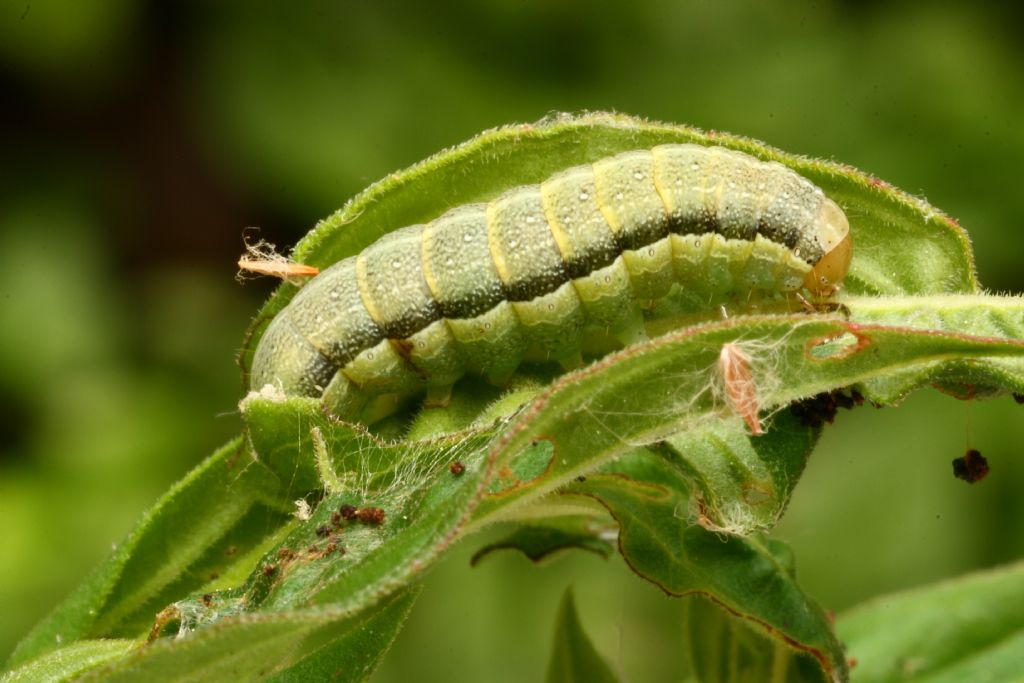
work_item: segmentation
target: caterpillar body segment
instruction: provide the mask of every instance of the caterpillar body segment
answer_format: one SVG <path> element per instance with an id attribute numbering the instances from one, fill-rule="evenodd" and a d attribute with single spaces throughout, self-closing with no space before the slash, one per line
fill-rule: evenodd
<path id="1" fill-rule="evenodd" d="M 452 384 L 467 372 L 481 373 L 497 384 L 505 383 L 527 353 L 535 349 L 568 367 L 579 362 L 582 341 L 590 328 L 605 328 L 625 344 L 644 338 L 642 304 L 666 296 L 674 285 L 703 296 L 760 291 L 794 291 L 805 288 L 818 295 L 834 292 L 845 276 L 851 254 L 849 227 L 843 211 L 818 188 L 787 167 L 723 148 L 682 144 L 624 153 L 560 172 L 540 184 L 514 187 L 490 202 L 456 207 L 433 221 L 388 233 L 357 255 L 334 264 L 312 279 L 271 322 L 257 347 L 252 370 L 252 388 L 273 384 L 289 395 L 321 397 L 335 415 L 355 419 L 372 397 L 427 392 L 431 401 L 443 401 Z"/>

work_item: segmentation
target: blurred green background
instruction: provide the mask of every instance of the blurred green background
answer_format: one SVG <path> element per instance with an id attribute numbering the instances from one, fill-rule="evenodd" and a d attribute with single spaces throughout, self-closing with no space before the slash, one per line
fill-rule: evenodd
<path id="1" fill-rule="evenodd" d="M 245 226 L 260 226 L 261 236 L 285 248 L 367 183 L 491 126 L 535 120 L 555 110 L 613 110 L 753 136 L 789 151 L 848 162 L 929 200 L 960 220 L 974 238 L 981 281 L 994 290 L 1024 291 L 1020 229 L 1024 195 L 1019 189 L 1024 152 L 1024 45 L 1018 40 L 1021 17 L 982 3 L 778 2 L 519 0 L 429 2 L 132 2 L 128 0 L 9 0 L 0 11 L 0 476 L 0 658 L 119 541 L 163 490 L 241 426 L 234 406 L 242 393 L 233 357 L 248 321 L 273 284 L 233 281 Z M 827 608 L 840 610 L 874 595 L 1023 557 L 1024 408 L 1007 399 L 967 405 L 933 393 L 916 395 L 897 410 L 844 413 L 824 437 L 777 535 L 793 543 L 804 584 Z M 559 594 L 574 582 L 583 619 L 603 653 L 633 680 L 669 680 L 680 674 L 679 604 L 629 574 L 621 562 L 578 553 L 537 568 L 516 555 L 496 556 L 470 570 L 466 543 L 428 576 L 425 594 L 375 680 L 536 680 L 543 670 Z M 971 444 L 993 465 L 990 478 L 972 487 L 953 479 L 949 462 Z"/>

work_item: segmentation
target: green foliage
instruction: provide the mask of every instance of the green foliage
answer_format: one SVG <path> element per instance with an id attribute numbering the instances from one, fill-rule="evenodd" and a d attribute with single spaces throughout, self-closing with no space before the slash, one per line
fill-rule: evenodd
<path id="1" fill-rule="evenodd" d="M 7 682 L 34 681 L 69 681 L 109 662 L 121 659 L 138 648 L 136 641 L 107 638 L 100 640 L 82 640 L 54 650 L 7 674 L 3 680 Z"/>
<path id="2" fill-rule="evenodd" d="M 603 530 L 610 531 L 614 530 L 615 526 L 603 520 L 603 515 L 572 515 L 560 510 L 561 513 L 534 523 L 524 522 L 517 525 L 509 534 L 498 541 L 484 546 L 474 554 L 471 561 L 474 566 L 491 553 L 502 549 L 518 550 L 533 562 L 538 563 L 545 560 L 558 551 L 569 549 L 580 549 L 590 551 L 607 558 L 614 550 L 612 543 L 601 535 Z"/>
<path id="3" fill-rule="evenodd" d="M 556 622 L 554 642 L 546 678 L 547 683 L 616 683 L 617 678 L 595 649 L 580 622 L 572 589 L 568 588 L 565 593 L 560 605 Z"/>
<path id="4" fill-rule="evenodd" d="M 857 660 L 855 682 L 866 683 L 899 680 L 908 682 L 951 683 L 958 681 L 1024 681 L 1024 602 L 1021 598 L 1021 587 L 1024 580 L 1024 562 L 995 570 L 977 573 L 901 594 L 881 596 L 841 615 L 837 621 L 837 631 Z"/>
<path id="5" fill-rule="evenodd" d="M 747 624 L 699 596 L 686 599 L 683 623 L 686 654 L 694 678 L 701 683 L 762 683 L 767 680 L 773 683 L 818 683 L 826 680 L 820 667 L 812 656 L 804 652 L 796 652 L 778 641 L 768 638 L 754 630 Z"/>
<path id="6" fill-rule="evenodd" d="M 424 572 L 457 541 L 495 523 L 512 527 L 498 546 L 517 548 L 535 559 L 569 546 L 607 552 L 609 533 L 618 528 L 618 550 L 634 573 L 671 595 L 704 594 L 744 622 L 689 613 L 688 649 L 696 680 L 849 680 L 847 655 L 859 659 L 858 643 L 881 671 L 897 640 L 871 640 L 865 632 L 899 634 L 898 625 L 867 610 L 842 622 L 845 650 L 825 611 L 797 584 L 791 551 L 765 534 L 782 515 L 836 397 L 860 395 L 877 406 L 895 405 L 912 391 L 933 385 L 962 398 L 1024 392 L 1024 299 L 980 294 L 966 233 L 929 205 L 845 166 L 788 155 L 749 140 L 613 115 L 587 115 L 492 131 L 373 185 L 308 235 L 294 251 L 300 261 L 322 265 L 354 253 L 388 230 L 436 216 L 449 204 L 489 198 L 507 186 L 539 180 L 560 168 L 622 150 L 680 141 L 725 145 L 792 166 L 848 208 L 855 247 L 850 279 L 835 312 L 795 311 L 783 300 L 723 319 L 670 303 L 651 314 L 663 334 L 559 377 L 526 368 L 503 395 L 471 381 L 459 383 L 448 408 L 427 408 L 368 429 L 333 420 L 315 400 L 251 395 L 241 405 L 247 431 L 198 467 L 164 497 L 103 566 L 24 640 L 8 662 L 18 680 L 63 680 L 81 671 L 97 679 L 230 678 L 317 678 L 342 669 L 349 680 L 365 680 L 403 623 Z M 716 363 L 724 344 L 739 344 L 748 354 L 767 432 L 752 438 L 722 395 Z M 569 597 L 563 602 L 550 674 L 590 666 L 610 674 L 588 645 Z M 1022 616 L 1008 609 L 987 641 L 968 639 L 956 666 L 971 666 L 978 649 L 1020 629 Z M 265 306 L 245 345 L 251 351 L 266 322 L 296 291 L 284 284 Z M 996 590 L 978 596 L 1021 594 L 1012 571 Z M 923 607 L 908 598 L 906 614 Z"/>

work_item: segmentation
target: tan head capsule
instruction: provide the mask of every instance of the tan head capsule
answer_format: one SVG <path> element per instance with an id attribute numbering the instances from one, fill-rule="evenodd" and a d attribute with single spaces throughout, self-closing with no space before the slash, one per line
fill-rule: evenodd
<path id="1" fill-rule="evenodd" d="M 848 220 L 838 205 L 830 199 L 825 199 L 821 204 L 815 224 L 818 226 L 818 238 L 825 252 L 821 258 L 812 268 L 805 277 L 804 286 L 813 293 L 824 296 L 828 296 L 836 291 L 847 274 L 852 255 L 852 239 L 850 233 Z"/>

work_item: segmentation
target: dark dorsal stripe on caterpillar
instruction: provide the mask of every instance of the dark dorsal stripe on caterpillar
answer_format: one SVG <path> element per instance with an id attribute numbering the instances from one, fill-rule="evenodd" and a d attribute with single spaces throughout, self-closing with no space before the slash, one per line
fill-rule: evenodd
<path id="1" fill-rule="evenodd" d="M 814 294 L 832 293 L 846 275 L 852 251 L 848 222 L 841 209 L 814 185 L 787 167 L 723 148 L 678 144 L 619 154 L 588 165 L 566 169 L 538 185 L 516 186 L 490 202 L 457 207 L 431 222 L 390 232 L 359 254 L 332 265 L 308 283 L 272 321 L 256 349 L 252 372 L 252 388 L 273 384 L 288 395 L 322 397 L 335 415 L 355 418 L 373 396 L 428 391 L 428 398 L 442 402 L 455 381 L 472 369 L 500 384 L 507 380 L 529 348 L 538 348 L 569 366 L 579 357 L 582 336 L 586 328 L 601 325 L 626 344 L 645 337 L 639 302 L 664 297 L 674 284 L 702 293 L 810 290 Z"/>

